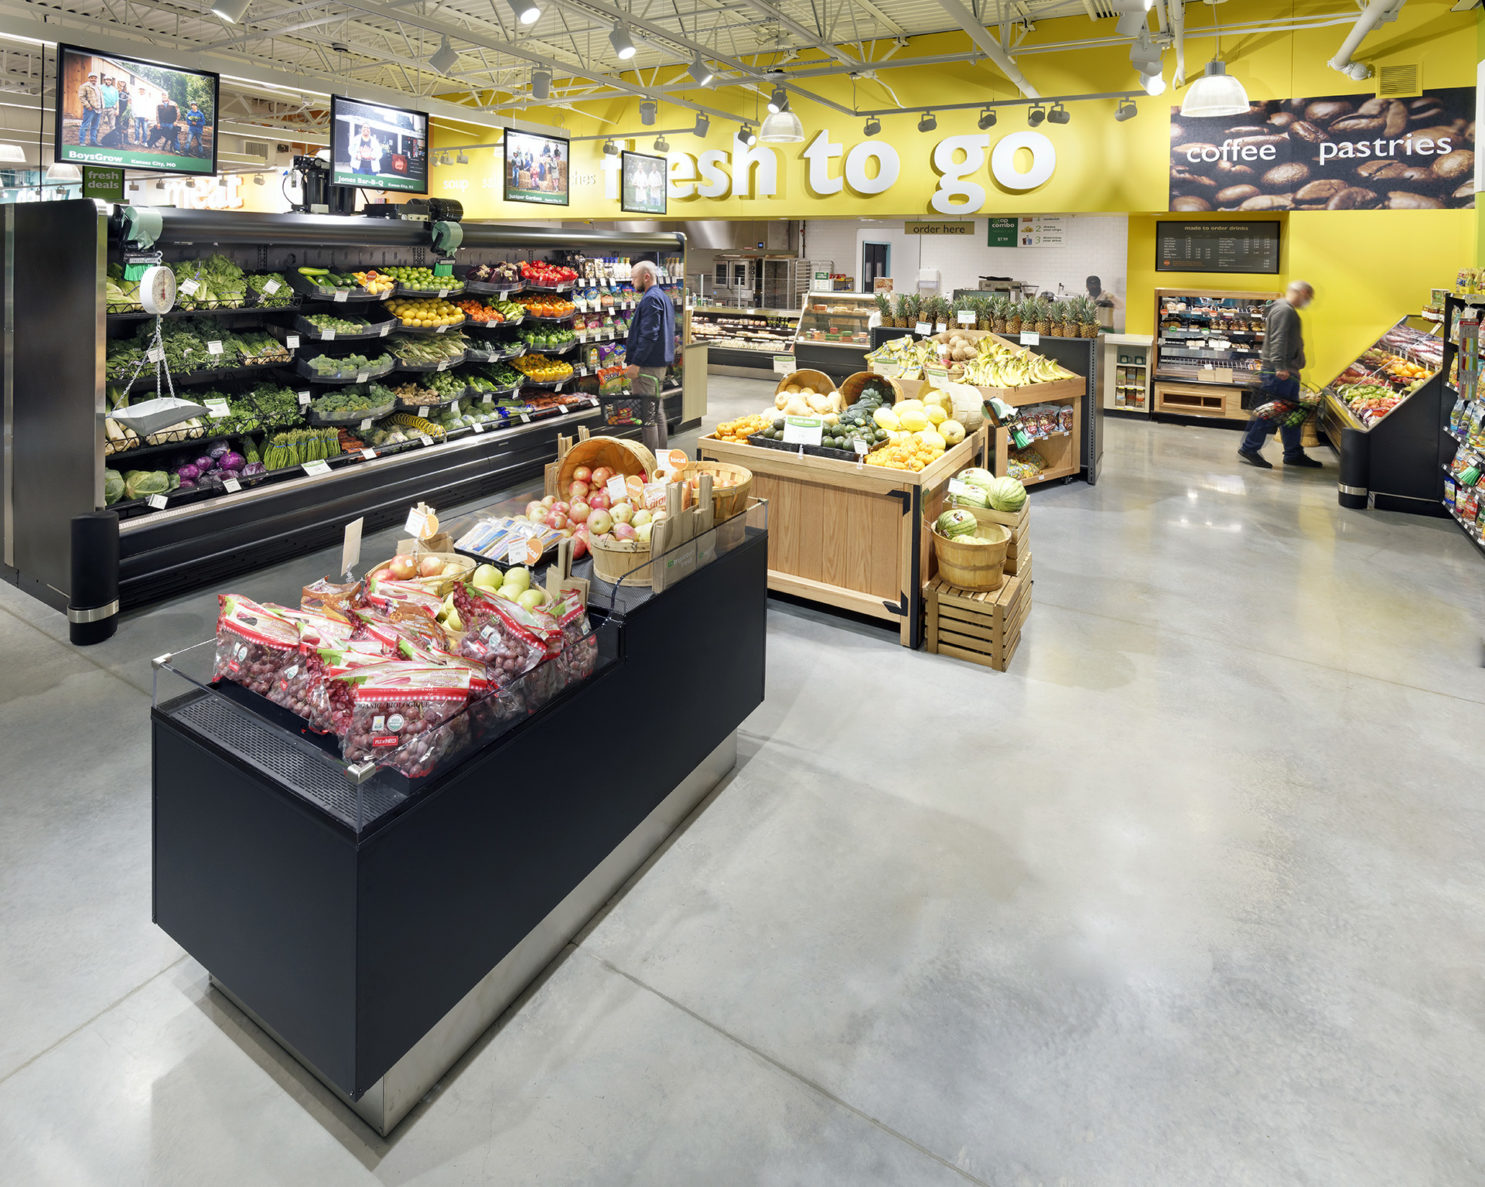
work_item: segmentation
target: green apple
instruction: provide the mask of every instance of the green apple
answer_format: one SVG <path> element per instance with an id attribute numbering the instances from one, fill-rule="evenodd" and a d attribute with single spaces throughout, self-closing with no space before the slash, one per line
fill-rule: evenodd
<path id="1" fill-rule="evenodd" d="M 646 544 L 650 543 L 651 539 L 653 524 L 649 521 L 645 522 L 634 527 L 636 540 Z"/>
<path id="2" fill-rule="evenodd" d="M 504 580 L 500 571 L 492 564 L 481 564 L 475 570 L 471 579 L 473 584 L 483 589 L 490 590 L 498 589 Z"/>
<path id="3" fill-rule="evenodd" d="M 515 587 L 518 593 L 530 589 L 532 576 L 530 570 L 522 566 L 511 567 L 506 573 L 502 584 Z"/>
<path id="4" fill-rule="evenodd" d="M 521 606 L 529 610 L 533 610 L 539 608 L 545 603 L 546 599 L 544 592 L 539 589 L 527 589 L 516 599 Z"/>

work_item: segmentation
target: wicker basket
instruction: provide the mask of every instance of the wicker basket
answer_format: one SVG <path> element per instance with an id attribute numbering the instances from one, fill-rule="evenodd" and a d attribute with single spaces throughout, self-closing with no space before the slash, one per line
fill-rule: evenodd
<path id="1" fill-rule="evenodd" d="M 652 473 L 656 465 L 656 458 L 644 445 L 632 440 L 603 436 L 595 436 L 574 445 L 561 460 L 556 479 L 556 493 L 560 499 L 571 486 L 573 471 L 580 466 L 595 468 L 605 466 L 626 476 Z"/>
<path id="2" fill-rule="evenodd" d="M 588 546 L 592 556 L 594 575 L 607 583 L 625 586 L 650 586 L 652 579 L 649 563 L 651 550 L 648 542 L 614 540 L 606 536 L 589 537 Z"/>
<path id="3" fill-rule="evenodd" d="M 825 373 L 811 369 L 801 369 L 789 373 L 781 378 L 776 386 L 774 395 L 778 395 L 791 385 L 808 386 L 818 394 L 827 394 L 837 388 L 835 382 Z"/>
<path id="4" fill-rule="evenodd" d="M 928 525 L 938 565 L 938 576 L 960 589 L 979 591 L 992 591 L 998 589 L 1004 580 L 1004 566 L 1011 537 L 1011 531 L 1002 525 L 980 522 L 979 532 L 997 538 L 995 543 L 970 542 L 941 535 L 932 524 Z"/>
<path id="5" fill-rule="evenodd" d="M 857 401 L 863 388 L 871 381 L 878 385 L 885 385 L 893 394 L 892 404 L 898 402 L 905 398 L 904 392 L 896 379 L 869 371 L 855 372 L 843 380 L 839 387 L 845 406 L 849 407 Z"/>
<path id="6" fill-rule="evenodd" d="M 712 494 L 715 522 L 721 522 L 743 511 L 747 506 L 753 478 L 752 473 L 745 468 L 727 463 L 711 461 L 691 461 L 682 468 L 683 478 L 689 482 L 703 474 L 709 474 L 713 480 Z"/>

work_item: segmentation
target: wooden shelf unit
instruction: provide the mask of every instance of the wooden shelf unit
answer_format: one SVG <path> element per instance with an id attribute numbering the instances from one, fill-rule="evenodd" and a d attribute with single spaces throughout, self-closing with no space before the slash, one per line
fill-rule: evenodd
<path id="1" fill-rule="evenodd" d="M 1161 379 L 1162 352 L 1176 348 L 1176 342 L 1167 342 L 1163 307 L 1166 300 L 1244 302 L 1252 311 L 1278 298 L 1279 294 L 1229 290 L 1157 289 L 1154 294 L 1155 336 L 1149 359 L 1149 376 L 1153 381 L 1152 412 L 1224 420 L 1247 420 L 1249 413 L 1243 406 L 1243 393 L 1254 390 L 1253 386 L 1235 382 L 1235 368 L 1214 365 L 1224 360 L 1213 359 L 1212 379 L 1199 378 Z M 1259 335 L 1249 349 L 1261 348 L 1262 332 L 1253 330 L 1251 324 L 1239 332 Z M 1243 353 L 1235 362 L 1252 356 Z"/>

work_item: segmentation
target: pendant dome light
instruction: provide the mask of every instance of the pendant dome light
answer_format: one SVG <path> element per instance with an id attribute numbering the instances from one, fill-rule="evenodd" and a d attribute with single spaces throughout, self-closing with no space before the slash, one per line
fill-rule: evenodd
<path id="1" fill-rule="evenodd" d="M 799 117 L 786 106 L 783 109 L 767 116 L 762 123 L 758 139 L 764 143 L 775 144 L 800 143 L 804 140 L 804 131 Z"/>
<path id="2" fill-rule="evenodd" d="M 1206 66 L 1202 75 L 1191 83 L 1181 106 L 1181 116 L 1192 118 L 1233 116 L 1246 113 L 1250 108 L 1250 101 L 1245 88 L 1239 80 L 1227 74 L 1225 65 L 1220 59 L 1220 27 L 1217 21 L 1214 4 L 1214 25 L 1216 44 L 1213 58 Z"/>

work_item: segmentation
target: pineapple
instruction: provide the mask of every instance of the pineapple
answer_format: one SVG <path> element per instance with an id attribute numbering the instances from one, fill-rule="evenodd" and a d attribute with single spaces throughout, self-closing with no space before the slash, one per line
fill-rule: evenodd
<path id="1" fill-rule="evenodd" d="M 1050 336 L 1050 307 L 1048 302 L 1038 299 L 1033 302 L 1034 308 L 1034 330 L 1037 334 Z"/>
<path id="2" fill-rule="evenodd" d="M 1099 330 L 1097 305 L 1092 298 L 1084 297 L 1081 303 L 1081 309 L 1079 317 L 1079 327 L 1082 338 L 1093 339 L 1097 338 Z"/>
<path id="3" fill-rule="evenodd" d="M 1026 303 L 1012 300 L 1007 302 L 1005 332 L 1011 335 L 1016 335 L 1020 333 L 1022 328 L 1022 317 Z"/>
<path id="4" fill-rule="evenodd" d="M 1055 300 L 1047 304 L 1049 331 L 1052 337 L 1067 337 L 1065 330 L 1068 319 L 1067 302 L 1062 300 Z"/>
<path id="5" fill-rule="evenodd" d="M 890 327 L 894 324 L 889 297 L 884 293 L 877 293 L 874 298 L 875 307 L 880 315 L 881 325 Z"/>
<path id="6" fill-rule="evenodd" d="M 1005 334 L 1007 327 L 1007 315 L 1010 302 L 1008 298 L 1002 297 L 995 297 L 989 303 L 991 324 L 988 328 L 999 334 Z"/>
<path id="7" fill-rule="evenodd" d="M 909 327 L 913 324 L 910 314 L 910 302 L 913 298 L 908 294 L 900 294 L 895 297 L 894 308 L 894 320 L 896 325 L 900 327 Z"/>

